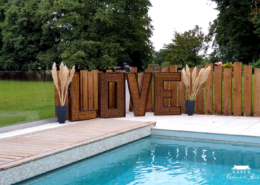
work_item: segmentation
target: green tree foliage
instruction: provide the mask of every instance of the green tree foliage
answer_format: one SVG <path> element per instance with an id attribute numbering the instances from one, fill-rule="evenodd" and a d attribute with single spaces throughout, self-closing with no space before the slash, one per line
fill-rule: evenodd
<path id="1" fill-rule="evenodd" d="M 151 62 L 152 58 L 152 45 L 149 39 L 152 34 L 151 20 L 148 16 L 148 10 L 151 5 L 149 0 L 129 0 L 125 1 L 109 0 L 84 0 L 80 1 L 68 0 L 57 1 L 51 0 L 41 0 L 40 7 L 37 15 L 43 22 L 43 32 L 48 35 L 52 32 L 59 33 L 59 37 L 56 38 L 59 42 L 51 49 L 41 55 L 40 60 L 55 61 L 58 55 L 70 67 L 74 65 L 78 66 L 82 69 L 97 69 L 104 70 L 118 65 L 123 67 L 123 63 L 127 63 L 132 66 L 138 67 L 140 70 Z"/>
<path id="2" fill-rule="evenodd" d="M 167 61 L 166 55 L 169 53 L 169 50 L 165 49 L 161 49 L 158 51 L 154 51 L 153 58 L 153 62 L 154 64 L 158 64 L 161 65 L 162 63 Z"/>
<path id="3" fill-rule="evenodd" d="M 208 45 L 209 37 L 202 32 L 202 28 L 196 25 L 193 30 L 190 30 L 183 33 L 180 33 L 176 31 L 174 33 L 174 39 L 173 37 L 172 42 L 164 47 L 171 51 L 166 55 L 169 60 L 171 64 L 181 64 L 184 66 L 187 62 L 191 65 L 196 66 L 202 59 L 205 55 L 209 46 Z M 199 53 L 202 52 L 202 54 Z"/>
<path id="4" fill-rule="evenodd" d="M 217 10 L 220 10 L 217 18 L 210 27 L 210 34 L 214 40 L 213 46 L 215 47 L 214 52 L 214 57 L 220 57 L 224 61 L 230 61 L 234 62 L 236 61 L 240 61 L 244 63 L 248 63 L 254 60 L 258 60 L 260 49 L 260 34 L 255 34 L 256 28 L 251 20 L 252 18 L 251 12 L 254 7 L 251 0 L 213 0 L 217 5 Z"/>
<path id="5" fill-rule="evenodd" d="M 36 16 L 36 14 L 40 0 L 10 0 L 7 2 L 2 2 L 2 9 L 4 12 L 4 18 L 1 23 L 2 35 L 2 47 L 0 60 L 0 64 L 1 68 L 6 70 L 23 69 L 36 69 L 39 67 L 46 68 L 48 64 L 41 63 L 37 57 L 39 53 L 44 52 L 51 48 L 55 39 L 54 35 L 51 34 L 47 35 L 43 35 L 41 26 L 41 21 Z"/>
<path id="6" fill-rule="evenodd" d="M 62 61 L 70 67 L 75 65 L 83 69 L 95 69 L 104 70 L 118 65 L 122 67 L 124 62 L 141 70 L 152 62 L 152 45 L 149 39 L 152 34 L 151 20 L 148 16 L 148 10 L 151 5 L 149 0 L 128 0 L 124 1 L 110 0 L 83 0 L 79 1 L 73 0 L 4 0 L 0 0 L 0 8 L 2 12 L 0 19 L 0 26 L 2 39 L 0 63 L 1 68 L 5 70 L 24 69 L 50 68 L 53 62 L 59 63 Z"/>

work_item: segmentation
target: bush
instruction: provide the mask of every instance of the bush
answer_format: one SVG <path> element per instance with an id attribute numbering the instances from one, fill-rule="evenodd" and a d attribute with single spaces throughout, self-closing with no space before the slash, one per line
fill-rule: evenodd
<path id="1" fill-rule="evenodd" d="M 160 65 L 164 67 L 169 67 L 169 62 L 164 62 Z"/>
<path id="2" fill-rule="evenodd" d="M 252 67 L 254 68 L 252 69 L 260 68 L 260 58 L 258 61 L 254 63 Z"/>
<path id="3" fill-rule="evenodd" d="M 224 68 L 232 68 L 233 71 L 234 67 L 234 64 L 231 63 L 233 62 L 228 62 L 226 63 L 221 65 L 224 71 Z"/>

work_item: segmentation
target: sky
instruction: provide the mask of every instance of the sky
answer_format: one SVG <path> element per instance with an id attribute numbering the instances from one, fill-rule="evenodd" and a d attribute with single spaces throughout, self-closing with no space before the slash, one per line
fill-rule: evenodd
<path id="1" fill-rule="evenodd" d="M 218 11 L 213 9 L 216 8 L 216 4 L 211 1 L 205 0 L 150 0 L 152 6 L 148 13 L 152 20 L 152 25 L 154 26 L 153 35 L 151 38 L 151 40 L 156 51 L 158 51 L 163 48 L 163 44 L 170 44 L 175 30 L 182 33 L 191 29 L 198 25 L 203 28 L 203 32 L 208 35 L 209 22 L 213 22 L 217 17 Z M 208 49 L 208 53 L 211 53 L 212 49 Z"/>

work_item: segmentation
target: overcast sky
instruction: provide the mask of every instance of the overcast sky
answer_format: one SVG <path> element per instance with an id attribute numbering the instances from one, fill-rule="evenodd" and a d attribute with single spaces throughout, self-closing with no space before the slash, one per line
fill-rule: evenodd
<path id="1" fill-rule="evenodd" d="M 153 6 L 149 11 L 149 15 L 152 19 L 152 24 L 154 27 L 153 35 L 151 40 L 156 51 L 163 48 L 163 45 L 170 43 L 175 29 L 178 32 L 182 32 L 187 31 L 194 28 L 195 25 L 198 25 L 203 28 L 203 33 L 208 34 L 209 22 L 213 22 L 213 20 L 217 18 L 218 11 L 213 9 L 216 7 L 216 4 L 210 1 L 206 0 L 150 0 Z M 211 48 L 208 52 L 209 53 L 211 52 Z"/>

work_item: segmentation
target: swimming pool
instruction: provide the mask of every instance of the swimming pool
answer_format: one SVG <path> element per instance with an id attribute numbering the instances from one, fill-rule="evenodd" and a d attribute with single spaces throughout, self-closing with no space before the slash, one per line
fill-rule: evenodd
<path id="1" fill-rule="evenodd" d="M 220 143 L 185 140 L 181 140 L 169 138 L 155 137 L 148 137 L 91 158 L 67 166 L 28 180 L 18 184 L 45 185 L 70 185 L 74 184 L 113 185 L 132 185 L 143 184 L 148 185 L 161 184 L 165 185 L 172 184 L 184 185 L 195 184 L 210 184 L 214 185 L 225 184 L 260 184 L 260 147 L 256 146 Z M 234 165 L 249 165 L 251 171 L 246 171 L 233 169 Z"/>

